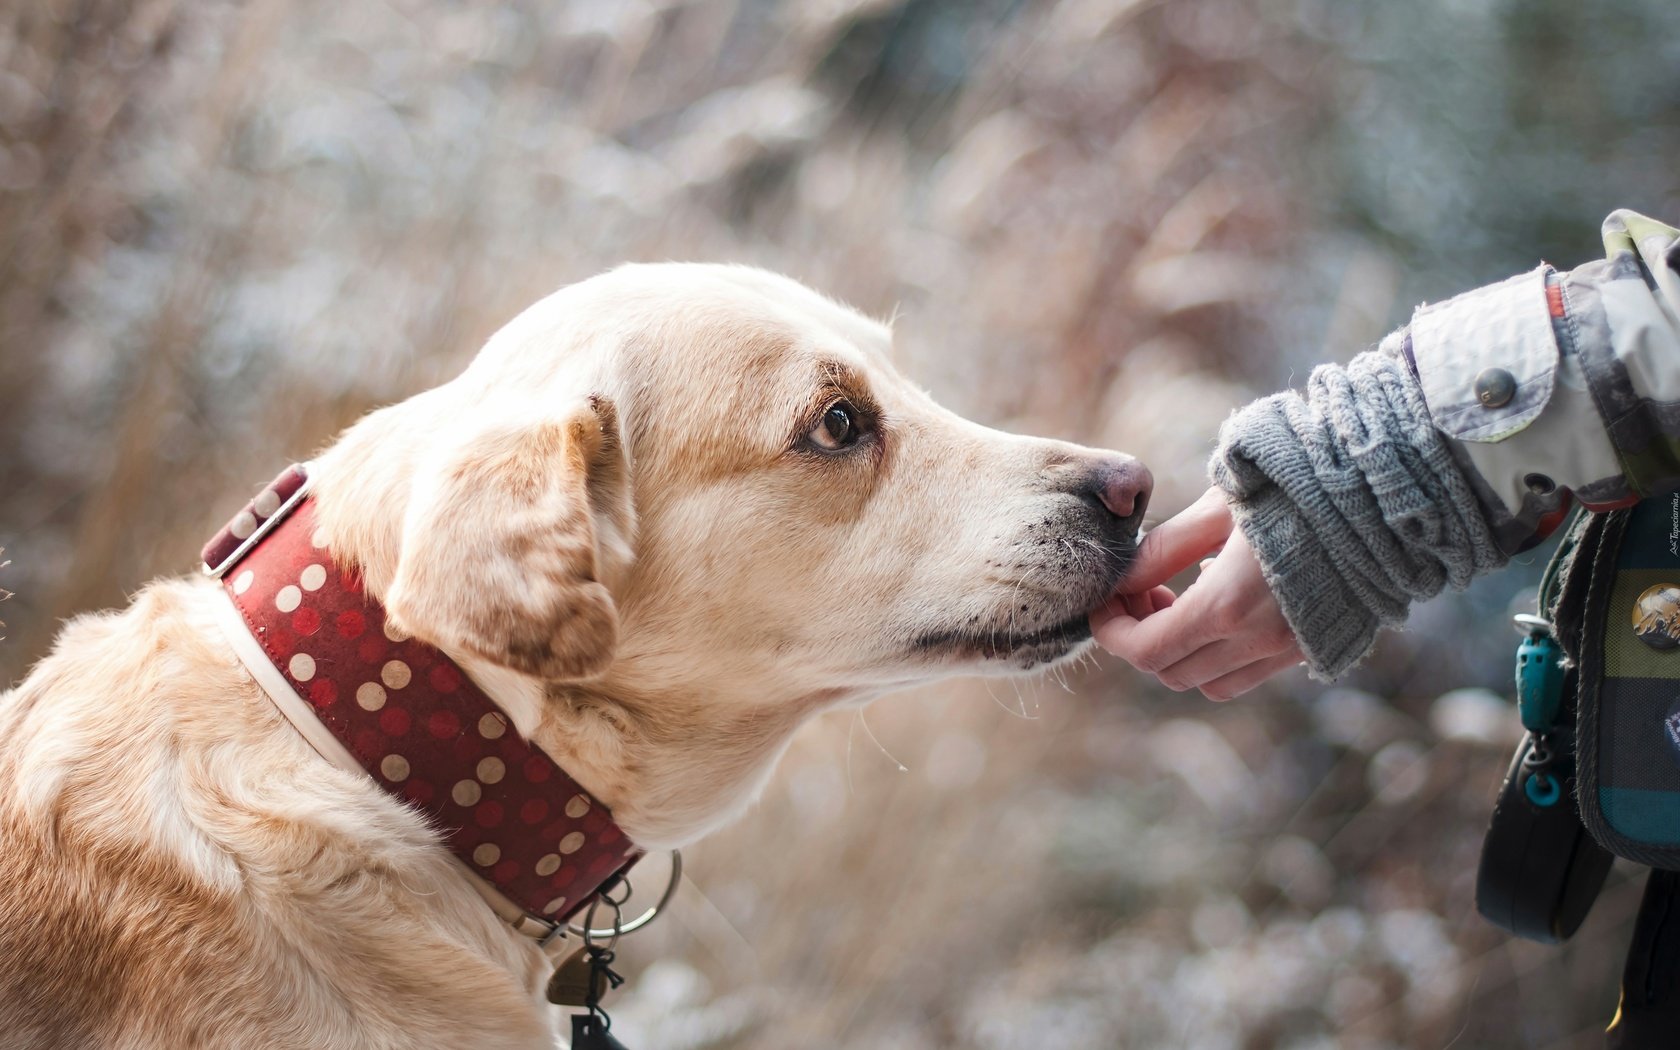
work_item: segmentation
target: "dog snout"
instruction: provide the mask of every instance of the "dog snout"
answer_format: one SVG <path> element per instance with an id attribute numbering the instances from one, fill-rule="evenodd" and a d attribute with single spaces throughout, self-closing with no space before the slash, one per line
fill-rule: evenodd
<path id="1" fill-rule="evenodd" d="M 1134 538 L 1139 530 L 1153 485 L 1152 473 L 1142 463 L 1132 457 L 1114 457 L 1096 462 L 1086 476 L 1084 494 L 1100 506 L 1113 518 L 1116 529 Z"/>

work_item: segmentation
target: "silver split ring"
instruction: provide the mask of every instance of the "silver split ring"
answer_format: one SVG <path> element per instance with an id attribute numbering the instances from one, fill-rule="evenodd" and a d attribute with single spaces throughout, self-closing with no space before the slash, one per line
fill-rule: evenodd
<path id="1" fill-rule="evenodd" d="M 576 924 L 569 924 L 566 928 L 570 933 L 586 940 L 604 940 L 633 932 L 645 926 L 665 910 L 673 898 L 681 880 L 682 862 L 680 851 L 672 849 L 671 854 L 671 870 L 667 885 L 659 899 L 640 916 L 615 928 L 598 929 Z"/>

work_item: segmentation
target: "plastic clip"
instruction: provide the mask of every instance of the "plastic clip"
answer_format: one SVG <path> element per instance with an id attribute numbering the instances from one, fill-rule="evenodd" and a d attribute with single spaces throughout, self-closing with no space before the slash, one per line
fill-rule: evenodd
<path id="1" fill-rule="evenodd" d="M 1551 732 L 1557 724 L 1562 704 L 1565 676 L 1562 648 L 1551 634 L 1551 624 L 1540 617 L 1525 615 L 1517 618 L 1519 630 L 1525 630 L 1526 636 L 1517 648 L 1515 674 L 1519 713 L 1523 726 L 1532 733 L 1543 734 Z"/>

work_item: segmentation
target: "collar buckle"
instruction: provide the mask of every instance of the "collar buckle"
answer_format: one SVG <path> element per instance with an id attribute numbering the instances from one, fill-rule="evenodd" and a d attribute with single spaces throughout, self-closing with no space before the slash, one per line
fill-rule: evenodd
<path id="1" fill-rule="evenodd" d="M 277 477 L 224 526 L 203 550 L 201 571 L 211 579 L 219 579 L 236 564 L 299 505 L 312 488 L 313 478 L 309 470 L 311 463 L 305 462 L 289 467 Z"/>

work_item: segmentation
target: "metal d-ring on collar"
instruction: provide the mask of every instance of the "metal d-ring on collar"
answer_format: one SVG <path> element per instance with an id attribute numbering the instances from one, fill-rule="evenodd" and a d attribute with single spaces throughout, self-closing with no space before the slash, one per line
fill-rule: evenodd
<path id="1" fill-rule="evenodd" d="M 645 926 L 665 910 L 670 903 L 681 881 L 682 861 L 680 851 L 672 849 L 671 853 L 671 871 L 667 885 L 658 900 L 641 915 L 626 923 L 610 928 L 591 928 L 586 925 L 570 924 L 565 927 L 567 931 L 586 940 L 605 940 L 633 932 Z M 593 913 L 593 906 L 585 915 L 585 924 Z"/>

